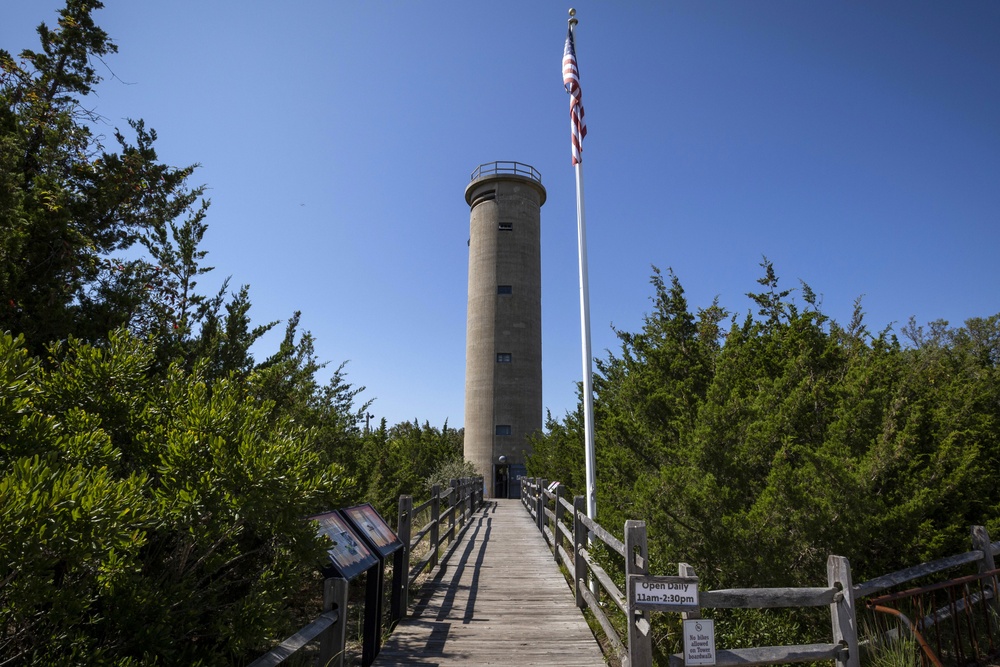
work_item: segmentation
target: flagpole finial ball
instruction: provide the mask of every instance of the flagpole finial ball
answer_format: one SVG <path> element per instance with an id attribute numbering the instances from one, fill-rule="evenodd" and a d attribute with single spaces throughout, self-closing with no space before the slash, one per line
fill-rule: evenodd
<path id="1" fill-rule="evenodd" d="M 575 8 L 570 8 L 568 13 L 570 17 L 575 17 L 576 13 L 576 12 Z"/>

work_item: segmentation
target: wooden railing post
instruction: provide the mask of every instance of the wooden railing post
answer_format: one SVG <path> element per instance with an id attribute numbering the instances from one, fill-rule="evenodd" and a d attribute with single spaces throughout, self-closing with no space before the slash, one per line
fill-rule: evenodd
<path id="1" fill-rule="evenodd" d="M 457 537 L 457 530 L 456 525 L 459 519 L 456 515 L 462 510 L 461 501 L 461 497 L 460 480 L 452 478 L 449 482 L 450 487 L 452 491 L 449 497 L 449 510 L 449 529 L 451 532 L 453 542 Z"/>
<path id="2" fill-rule="evenodd" d="M 396 623 L 406 615 L 408 607 L 409 556 L 412 526 L 412 496 L 404 495 L 400 497 L 397 520 L 397 536 L 403 546 L 394 554 L 393 567 L 393 588 L 390 599 L 390 615 L 391 623 Z"/>
<path id="3" fill-rule="evenodd" d="M 984 526 L 972 526 L 971 531 L 972 547 L 976 550 L 981 550 L 985 557 L 979 562 L 979 573 L 987 572 L 996 569 L 995 562 L 991 547 L 990 537 L 987 530 Z"/>
<path id="4" fill-rule="evenodd" d="M 539 478 L 538 483 L 536 503 L 536 517 L 538 529 L 544 536 L 545 519 L 546 519 L 544 510 L 545 510 L 546 503 L 545 492 L 544 494 L 546 480 Z"/>
<path id="5" fill-rule="evenodd" d="M 324 612 L 338 609 L 338 620 L 320 635 L 320 648 L 319 663 L 333 667 L 343 667 L 346 642 L 348 590 L 348 580 L 340 578 L 328 578 L 324 582 L 323 608 Z"/>
<path id="6" fill-rule="evenodd" d="M 471 521 L 476 508 L 476 495 L 475 490 L 476 482 L 475 478 L 469 478 L 463 479 L 463 487 L 466 501 L 465 505 L 468 509 L 467 521 Z"/>
<path id="7" fill-rule="evenodd" d="M 981 550 L 984 554 L 983 559 L 979 561 L 978 572 L 982 574 L 996 569 L 995 561 L 988 532 L 984 526 L 972 526 L 971 531 L 972 546 L 974 550 Z M 993 613 L 989 615 L 992 629 L 995 633 L 1000 627 L 998 620 L 1000 616 L 1000 602 L 997 598 L 996 581 L 995 577 L 985 585 L 990 587 L 994 593 L 989 603 Z"/>
<path id="8" fill-rule="evenodd" d="M 628 520 L 624 526 L 625 568 L 627 590 L 626 605 L 628 650 L 630 667 L 652 667 L 652 638 L 648 612 L 636 609 L 634 605 L 635 597 L 633 575 L 649 575 L 647 535 L 645 521 Z"/>
<path id="9" fill-rule="evenodd" d="M 828 559 L 828 583 L 831 588 L 838 588 L 841 593 L 830 606 L 833 635 L 833 642 L 842 644 L 847 650 L 847 655 L 837 659 L 846 667 L 860 667 L 857 621 L 854 592 L 850 564 L 847 558 L 831 555 Z"/>
<path id="10" fill-rule="evenodd" d="M 564 514 L 564 509 L 561 502 L 563 495 L 563 488 L 561 484 L 555 488 L 555 504 L 554 513 L 555 519 L 553 529 L 553 552 L 555 561 L 559 563 L 559 549 L 562 543 L 562 538 L 561 527 Z"/>
<path id="11" fill-rule="evenodd" d="M 696 573 L 694 569 L 690 564 L 682 562 L 678 562 L 678 576 L 688 578 L 696 578 Z M 700 607 L 693 611 L 685 612 L 681 614 L 683 620 L 690 620 L 702 618 Z"/>
<path id="12" fill-rule="evenodd" d="M 586 586 L 587 568 L 586 561 L 581 551 L 585 547 L 588 531 L 581 517 L 586 515 L 586 500 L 584 496 L 574 496 L 574 515 L 573 519 L 574 529 L 573 552 L 575 577 L 574 588 L 577 606 L 582 609 L 587 605 L 582 591 Z"/>
<path id="13" fill-rule="evenodd" d="M 431 516 L 431 523 L 429 536 L 431 552 L 430 557 L 429 567 L 432 568 L 438 563 L 439 539 L 440 501 L 440 486 L 436 484 L 432 486 L 431 504 L 430 506 Z"/>

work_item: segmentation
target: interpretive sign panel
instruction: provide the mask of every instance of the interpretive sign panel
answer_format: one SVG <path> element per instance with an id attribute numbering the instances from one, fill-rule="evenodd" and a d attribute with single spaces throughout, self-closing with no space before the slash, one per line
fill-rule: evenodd
<path id="1" fill-rule="evenodd" d="M 384 519 L 371 505 L 367 503 L 342 510 L 342 512 L 361 535 L 365 536 L 382 557 L 386 557 L 403 547 L 402 543 Z"/>
<path id="2" fill-rule="evenodd" d="M 665 612 L 669 611 L 684 612 L 693 611 L 699 609 L 698 581 L 697 577 L 678 577 L 633 575 L 629 579 L 629 593 L 636 609 Z"/>
<path id="3" fill-rule="evenodd" d="M 365 545 L 361 539 L 353 531 L 346 520 L 337 512 L 328 512 L 307 518 L 318 523 L 317 533 L 328 537 L 331 543 L 328 552 L 333 566 L 342 578 L 350 580 L 357 576 L 369 568 L 378 564 L 380 560 Z"/>
<path id="4" fill-rule="evenodd" d="M 706 619 L 683 620 L 684 652 L 684 661 L 686 666 L 711 666 L 716 664 L 716 657 L 714 620 Z"/>

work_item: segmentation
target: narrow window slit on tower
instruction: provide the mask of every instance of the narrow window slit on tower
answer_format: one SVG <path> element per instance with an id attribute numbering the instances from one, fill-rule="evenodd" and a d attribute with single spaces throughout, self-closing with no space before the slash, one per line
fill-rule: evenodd
<path id="1" fill-rule="evenodd" d="M 512 294 L 512 285 L 498 285 L 497 290 L 497 295 L 508 295 Z"/>
<path id="2" fill-rule="evenodd" d="M 497 363 L 512 363 L 512 353 L 497 353 L 496 358 Z"/>
<path id="3" fill-rule="evenodd" d="M 507 425 L 499 424 L 496 425 L 495 434 L 498 435 L 512 435 L 512 425 Z"/>
<path id="4" fill-rule="evenodd" d="M 513 231 L 513 222 L 499 222 L 499 231 Z"/>

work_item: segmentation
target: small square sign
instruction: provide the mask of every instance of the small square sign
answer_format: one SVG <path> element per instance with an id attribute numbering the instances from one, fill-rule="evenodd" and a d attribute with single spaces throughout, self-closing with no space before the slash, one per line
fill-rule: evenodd
<path id="1" fill-rule="evenodd" d="M 317 534 L 326 536 L 329 540 L 328 554 L 334 567 L 341 577 L 349 580 L 354 578 L 371 567 L 378 564 L 378 559 L 364 544 L 340 514 L 334 511 L 313 516 L 308 519 L 317 522 Z"/>
<path id="2" fill-rule="evenodd" d="M 341 511 L 359 534 L 367 538 L 378 553 L 385 558 L 403 546 L 401 542 L 396 535 L 381 516 L 369 503 L 345 509 Z"/>
<path id="3" fill-rule="evenodd" d="M 691 619 L 683 621 L 684 647 L 684 661 L 686 666 L 712 666 L 716 664 L 716 657 L 714 620 L 708 619 Z"/>

